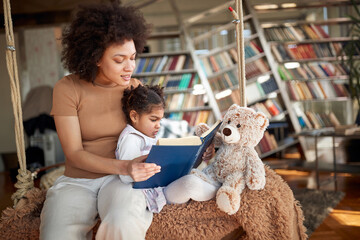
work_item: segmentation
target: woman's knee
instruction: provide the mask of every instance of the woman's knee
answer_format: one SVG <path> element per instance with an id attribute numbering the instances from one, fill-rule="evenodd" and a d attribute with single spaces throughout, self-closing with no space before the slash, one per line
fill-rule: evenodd
<path id="1" fill-rule="evenodd" d="M 111 212 L 111 214 L 107 214 L 105 218 L 101 220 L 101 223 L 98 230 L 96 237 L 97 240 L 120 239 L 129 239 L 140 240 L 145 239 L 146 232 L 149 227 L 151 223 L 152 217 L 151 213 L 141 216 L 137 216 L 133 214 L 128 212 L 124 208 L 124 211 Z"/>
<path id="2" fill-rule="evenodd" d="M 76 195 L 64 189 L 49 189 L 40 217 L 41 221 L 40 228 L 40 239 L 69 239 L 68 236 L 74 236 L 78 239 L 86 239 L 93 226 L 95 225 L 97 212 L 96 207 L 96 197 L 94 196 L 86 190 L 77 189 Z"/>

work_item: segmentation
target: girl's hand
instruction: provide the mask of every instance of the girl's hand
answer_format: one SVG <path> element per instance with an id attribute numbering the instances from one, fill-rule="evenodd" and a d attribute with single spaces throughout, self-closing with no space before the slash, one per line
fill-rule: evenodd
<path id="1" fill-rule="evenodd" d="M 144 155 L 137 158 L 136 158 L 129 162 L 127 169 L 128 174 L 132 177 L 132 179 L 136 182 L 144 181 L 151 177 L 155 174 L 161 171 L 161 167 L 153 163 L 146 163 L 144 162 L 148 155 Z"/>
<path id="2" fill-rule="evenodd" d="M 210 159 L 214 156 L 215 152 L 215 145 L 213 144 L 211 144 L 206 150 L 203 155 L 202 158 L 202 160 L 206 162 L 210 161 Z"/>

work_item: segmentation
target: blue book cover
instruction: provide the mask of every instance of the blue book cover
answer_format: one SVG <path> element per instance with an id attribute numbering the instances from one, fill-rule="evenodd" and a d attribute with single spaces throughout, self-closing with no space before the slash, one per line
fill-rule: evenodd
<path id="1" fill-rule="evenodd" d="M 202 161 L 202 155 L 211 143 L 222 122 L 219 120 L 206 132 L 200 137 L 195 136 L 173 139 L 159 139 L 159 145 L 154 145 L 151 150 L 145 162 L 150 163 L 155 163 L 161 166 L 161 171 L 145 181 L 140 182 L 136 182 L 133 184 L 133 188 L 151 188 L 167 186 L 169 184 L 179 178 L 190 173 L 191 169 L 199 166 Z M 177 141 L 180 144 L 176 144 Z"/>

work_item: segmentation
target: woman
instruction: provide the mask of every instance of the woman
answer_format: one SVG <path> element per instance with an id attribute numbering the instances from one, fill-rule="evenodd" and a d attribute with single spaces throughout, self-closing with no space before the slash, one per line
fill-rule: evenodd
<path id="1" fill-rule="evenodd" d="M 98 230 L 97 239 L 144 239 L 146 231 L 152 222 L 152 214 L 146 210 L 146 204 L 142 192 L 133 190 L 130 185 L 122 184 L 117 175 L 129 175 L 136 181 L 143 181 L 160 171 L 160 167 L 153 164 L 143 163 L 145 156 L 129 161 L 119 161 L 115 159 L 115 153 L 116 143 L 119 135 L 126 125 L 126 120 L 121 107 L 121 100 L 124 89 L 130 86 L 138 86 L 138 80 L 130 79 L 135 66 L 135 55 L 142 52 L 149 30 L 142 15 L 135 9 L 131 7 L 121 7 L 117 4 L 105 5 L 82 6 L 78 12 L 75 19 L 63 33 L 63 46 L 62 59 L 65 65 L 72 74 L 61 79 L 54 88 L 52 113 L 55 121 L 57 130 L 66 158 L 64 176 L 60 177 L 48 192 L 41 216 L 40 239 L 84 239 L 91 238 L 91 230 L 96 223 L 98 213 L 102 221 Z"/>
<path id="2" fill-rule="evenodd" d="M 122 7 L 114 3 L 110 5 L 103 5 L 82 6 L 70 26 L 64 30 L 62 42 L 63 46 L 62 59 L 65 66 L 72 74 L 63 78 L 55 85 L 53 95 L 53 107 L 51 113 L 54 117 L 59 138 L 66 157 L 64 175 L 59 177 L 52 188 L 48 190 L 41 216 L 40 239 L 67 239 L 91 239 L 93 226 L 97 223 L 97 215 L 102 220 L 95 239 L 144 239 L 152 220 L 152 213 L 146 209 L 146 201 L 141 191 L 133 189 L 130 184 L 123 184 L 120 180 L 118 175 L 128 175 L 135 181 L 144 181 L 160 171 L 160 167 L 154 164 L 144 163 L 146 155 L 129 161 L 115 159 L 115 150 L 118 137 L 126 125 L 126 120 L 122 111 L 121 100 L 125 88 L 140 84 L 137 80 L 131 78 L 135 65 L 135 58 L 137 54 L 142 52 L 146 39 L 149 34 L 149 28 L 140 12 L 132 7 Z M 209 157 L 214 153 L 212 149 L 204 157 Z"/>

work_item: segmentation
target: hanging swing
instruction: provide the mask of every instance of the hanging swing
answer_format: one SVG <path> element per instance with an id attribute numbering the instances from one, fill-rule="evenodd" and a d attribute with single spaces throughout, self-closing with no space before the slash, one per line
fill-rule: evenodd
<path id="1" fill-rule="evenodd" d="M 191 201 L 185 204 L 173 205 L 166 205 L 160 214 L 154 214 L 154 218 L 145 239 L 253 239 L 305 239 L 306 235 L 302 224 L 303 220 L 302 212 L 289 187 L 274 171 L 266 167 L 266 187 L 260 191 L 252 191 L 246 188 L 243 192 L 241 206 L 238 212 L 232 215 L 228 215 L 217 208 L 215 200 L 204 202 Z M 2 213 L 0 221 L 0 238 L 7 239 L 39 239 L 40 215 L 46 192 L 34 187 L 33 175 L 26 167 L 25 151 L 19 81 L 17 69 L 15 48 L 9 0 L 3 0 L 7 47 L 6 52 L 7 66 L 10 78 L 11 96 L 15 119 L 15 129 L 17 153 L 20 167 L 18 171 L 17 182 L 14 186 L 18 189 L 13 195 L 14 207 L 5 209 Z M 240 90 L 240 106 L 246 106 L 245 95 L 245 76 L 244 45 L 242 33 L 243 26 L 241 1 L 236 0 L 236 11 L 232 10 L 234 21 L 236 25 Z M 96 232 L 98 224 L 93 230 Z"/>

